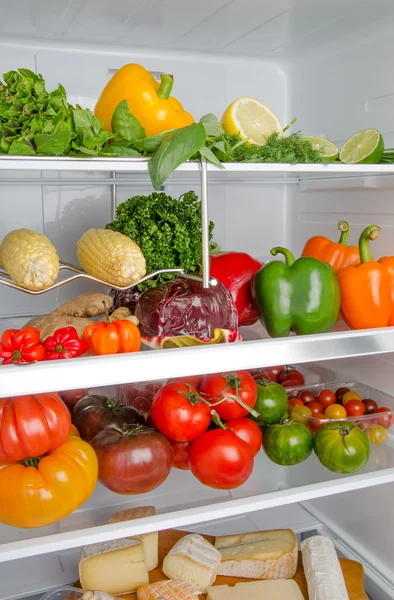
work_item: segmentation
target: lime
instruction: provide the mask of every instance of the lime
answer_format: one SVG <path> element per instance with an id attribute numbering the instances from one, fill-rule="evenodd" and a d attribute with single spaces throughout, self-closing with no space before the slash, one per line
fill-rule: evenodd
<path id="1" fill-rule="evenodd" d="M 313 149 L 319 152 L 321 156 L 331 160 L 337 159 L 339 154 L 339 150 L 335 144 L 327 139 L 314 136 L 304 136 L 304 140 L 309 141 L 312 145 Z"/>
<path id="2" fill-rule="evenodd" d="M 384 150 L 384 144 L 382 135 L 376 129 L 367 129 L 359 132 L 352 136 L 343 145 L 339 157 L 342 162 L 348 164 L 377 164 L 382 157 Z"/>
<path id="3" fill-rule="evenodd" d="M 223 115 L 221 122 L 224 131 L 229 134 L 238 134 L 243 139 L 248 139 L 251 144 L 264 145 L 268 137 L 274 133 L 283 134 L 283 127 L 278 117 L 272 110 L 255 98 L 245 96 L 237 99 L 228 107 Z"/>

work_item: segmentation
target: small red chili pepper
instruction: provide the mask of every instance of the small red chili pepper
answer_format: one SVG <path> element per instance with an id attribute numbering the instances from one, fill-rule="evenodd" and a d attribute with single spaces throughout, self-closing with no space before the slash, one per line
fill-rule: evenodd
<path id="1" fill-rule="evenodd" d="M 86 353 L 89 347 L 88 343 L 84 340 L 79 338 L 76 329 L 73 327 L 64 327 L 66 328 L 61 328 L 55 331 L 53 335 L 48 337 L 44 342 L 47 353 L 47 360 L 68 359 L 77 357 Z"/>
<path id="2" fill-rule="evenodd" d="M 11 364 L 15 363 L 20 364 L 45 360 L 46 356 L 46 350 L 40 339 L 40 331 L 36 328 L 27 326 L 20 330 L 14 329 L 5 330 L 1 336 L 0 345 L 0 358 L 3 358 L 3 365 Z"/>

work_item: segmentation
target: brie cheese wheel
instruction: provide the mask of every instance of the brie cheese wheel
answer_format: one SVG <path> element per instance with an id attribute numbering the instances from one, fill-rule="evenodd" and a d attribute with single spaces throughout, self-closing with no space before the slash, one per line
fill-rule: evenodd
<path id="1" fill-rule="evenodd" d="M 163 571 L 165 575 L 171 579 L 183 581 L 189 583 L 201 592 L 206 592 L 207 588 L 213 584 L 216 578 L 220 561 L 220 552 L 211 544 L 198 534 L 189 534 L 180 539 L 170 551 L 163 561 Z"/>
<path id="2" fill-rule="evenodd" d="M 337 555 L 334 544 L 328 537 L 318 535 L 305 539 L 301 544 L 302 558 L 304 570 L 307 582 L 309 598 L 311 600 L 349 600 L 349 598 L 340 564 Z"/>

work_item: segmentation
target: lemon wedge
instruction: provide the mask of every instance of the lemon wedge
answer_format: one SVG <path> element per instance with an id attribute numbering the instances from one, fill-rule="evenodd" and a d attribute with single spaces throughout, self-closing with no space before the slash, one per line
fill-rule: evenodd
<path id="1" fill-rule="evenodd" d="M 257 99 L 252 97 L 244 96 L 234 101 L 225 111 L 221 120 L 222 127 L 227 134 L 238 134 L 243 139 L 249 139 L 250 143 L 260 145 L 264 145 L 268 137 L 274 133 L 283 134 L 283 127 L 277 115 L 269 108 Z"/>

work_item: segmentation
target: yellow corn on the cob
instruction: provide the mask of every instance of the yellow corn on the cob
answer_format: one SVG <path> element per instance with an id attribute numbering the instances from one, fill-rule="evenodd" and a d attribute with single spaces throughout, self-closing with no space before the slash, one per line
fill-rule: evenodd
<path id="1" fill-rule="evenodd" d="M 143 277 L 146 273 L 145 259 L 138 245 L 134 243 L 131 239 L 121 233 L 110 230 L 102 229 L 90 229 L 82 235 L 77 244 L 77 248 L 78 260 L 85 271 L 89 274 L 110 284 L 124 287 L 134 283 Z"/>
<path id="2" fill-rule="evenodd" d="M 56 280 L 59 270 L 59 258 L 55 248 L 48 238 L 44 235 L 24 228 L 12 231 L 5 236 L 0 246 L 0 262 L 15 283 L 27 289 L 34 291 L 38 291 L 50 287 Z"/>
<path id="3" fill-rule="evenodd" d="M 140 586 L 137 590 L 137 600 L 198 600 L 197 592 L 189 583 L 181 581 L 164 580 L 157 582 Z"/>

